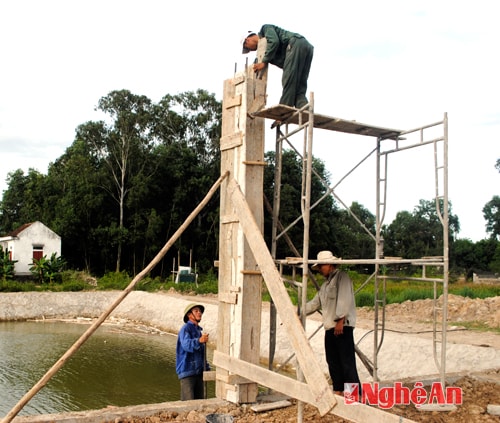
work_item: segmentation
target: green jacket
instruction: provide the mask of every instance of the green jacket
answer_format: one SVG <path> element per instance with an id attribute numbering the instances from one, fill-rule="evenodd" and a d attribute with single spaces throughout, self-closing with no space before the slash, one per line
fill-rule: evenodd
<path id="1" fill-rule="evenodd" d="M 304 38 L 302 35 L 285 30 L 275 25 L 264 24 L 257 35 L 261 38 L 265 37 L 267 41 L 267 46 L 262 62 L 266 63 L 270 63 L 282 69 L 283 68 L 287 49 L 289 43 L 292 38 Z"/>

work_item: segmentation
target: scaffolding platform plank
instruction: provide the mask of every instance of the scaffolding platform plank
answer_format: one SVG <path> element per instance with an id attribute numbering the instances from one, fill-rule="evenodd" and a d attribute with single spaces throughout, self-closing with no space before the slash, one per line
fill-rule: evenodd
<path id="1" fill-rule="evenodd" d="M 341 132 L 358 135 L 371 136 L 383 139 L 398 139 L 400 135 L 403 131 L 401 130 L 379 127 L 361 123 L 356 121 L 343 119 L 314 113 L 314 127 L 316 128 Z M 303 124 L 307 123 L 309 114 L 308 110 L 300 110 L 290 106 L 280 104 L 259 111 L 252 114 L 254 116 L 266 118 L 275 120 L 290 124 Z"/>

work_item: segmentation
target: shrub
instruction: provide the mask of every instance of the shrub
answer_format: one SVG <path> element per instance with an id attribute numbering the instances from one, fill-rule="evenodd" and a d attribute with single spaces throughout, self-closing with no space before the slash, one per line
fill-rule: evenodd
<path id="1" fill-rule="evenodd" d="M 397 295 L 393 293 L 387 296 L 387 304 L 397 303 L 401 303 L 407 301 L 413 301 L 423 299 L 433 298 L 433 290 L 428 288 L 419 289 L 417 288 L 411 288 L 400 291 Z"/>
<path id="2" fill-rule="evenodd" d="M 203 283 L 199 283 L 197 289 L 196 287 L 196 292 L 200 294 L 216 294 L 218 291 L 218 281 L 215 279 L 210 279 L 212 280 L 207 280 Z"/>
<path id="3" fill-rule="evenodd" d="M 74 280 L 63 284 L 62 289 L 62 291 L 69 292 L 74 292 L 83 291 L 87 289 L 89 285 L 85 282 L 80 280 Z"/>
<path id="4" fill-rule="evenodd" d="M 101 290 L 121 290 L 126 288 L 131 281 L 131 279 L 128 274 L 124 271 L 118 273 L 116 272 L 110 272 L 105 274 L 102 278 L 98 279 L 97 287 Z"/>
<path id="5" fill-rule="evenodd" d="M 366 306 L 373 307 L 374 305 L 374 297 L 373 293 L 372 293 L 361 291 L 355 295 L 356 306 L 358 307 L 362 307 Z"/>
<path id="6" fill-rule="evenodd" d="M 159 276 L 152 279 L 151 277 L 145 277 L 139 281 L 135 286 L 135 290 L 149 292 L 153 292 L 161 290 L 164 288 L 164 283 Z"/>
<path id="7" fill-rule="evenodd" d="M 469 287 L 464 287 L 459 291 L 461 296 L 471 298 L 473 299 L 477 297 L 477 295 L 474 291 L 474 290 Z"/>
<path id="8" fill-rule="evenodd" d="M 39 259 L 33 259 L 33 263 L 29 270 L 31 271 L 31 273 L 37 277 L 40 284 L 45 283 L 61 282 L 61 273 L 65 267 L 66 263 L 62 257 L 57 257 L 56 253 L 53 253 L 50 259 L 47 259 L 47 256 L 44 256 Z"/>
<path id="9" fill-rule="evenodd" d="M 0 277 L 5 283 L 8 279 L 12 279 L 14 276 L 14 266 L 17 260 L 11 260 L 10 255 L 7 249 L 4 250 L 0 245 Z"/>
<path id="10" fill-rule="evenodd" d="M 20 282 L 16 280 L 1 281 L 0 279 L 0 292 L 26 292 L 35 291 L 36 289 L 34 284 L 30 282 Z"/>

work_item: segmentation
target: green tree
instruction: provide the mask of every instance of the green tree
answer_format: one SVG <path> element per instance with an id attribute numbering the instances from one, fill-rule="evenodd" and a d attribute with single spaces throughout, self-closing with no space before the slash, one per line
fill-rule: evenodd
<path id="1" fill-rule="evenodd" d="M 0 232 L 7 233 L 26 223 L 38 220 L 45 221 L 46 203 L 46 198 L 44 194 L 45 184 L 45 176 L 36 170 L 30 168 L 27 175 L 20 169 L 9 173 L 7 179 L 8 188 L 4 192 L 0 207 Z"/>
<path id="2" fill-rule="evenodd" d="M 339 238 L 338 223 L 338 211 L 332 196 L 327 194 L 329 179 L 329 175 L 322 160 L 314 158 L 312 164 L 315 174 L 311 181 L 310 241 L 309 248 L 311 256 L 315 256 L 318 251 L 326 249 L 339 249 L 341 244 Z M 280 199 L 279 220 L 296 249 L 301 253 L 303 245 L 303 222 L 301 218 L 302 182 L 302 159 L 292 150 L 287 149 L 282 151 Z M 264 193 L 268 201 L 272 204 L 275 183 L 274 176 L 276 165 L 276 152 L 267 152 L 265 156 L 267 164 L 264 174 Z M 281 235 L 277 247 L 277 257 L 286 257 L 294 254 Z M 265 234 L 266 242 L 270 245 L 272 218 L 269 213 L 265 213 Z M 339 255 L 341 250 L 335 252 Z"/>
<path id="3" fill-rule="evenodd" d="M 490 234 L 493 239 L 500 240 L 500 196 L 493 196 L 492 200 L 489 201 L 483 208 L 483 215 L 486 221 L 486 232 Z"/>
<path id="4" fill-rule="evenodd" d="M 156 120 L 154 132 L 164 145 L 179 144 L 194 150 L 200 164 L 213 168 L 214 164 L 219 168 L 219 143 L 221 132 L 222 105 L 212 94 L 200 89 L 195 92 L 187 92 L 175 95 L 165 95 L 155 108 L 156 112 Z"/>
<path id="5" fill-rule="evenodd" d="M 77 137 L 87 143 L 91 148 L 92 154 L 104 164 L 110 176 L 103 180 L 102 186 L 118 205 L 118 218 L 116 226 L 112 226 L 111 237 L 116 245 L 116 273 L 120 272 L 122 251 L 123 245 L 128 235 L 128 230 L 125 226 L 125 200 L 135 181 L 151 175 L 154 171 L 145 159 L 145 155 L 153 148 L 154 142 L 152 135 L 153 119 L 153 109 L 151 101 L 146 96 L 137 96 L 126 90 L 112 92 L 99 100 L 98 109 L 110 116 L 111 120 L 109 124 L 103 121 L 97 122 L 88 122 L 77 127 Z"/>
<path id="6" fill-rule="evenodd" d="M 345 257 L 354 258 L 374 258 L 375 254 L 375 240 L 374 242 L 376 220 L 374 215 L 366 208 L 357 202 L 353 202 L 348 210 L 342 210 L 340 213 L 339 223 L 343 234 L 342 238 L 344 242 L 342 253 Z"/>
<path id="7" fill-rule="evenodd" d="M 80 268 L 83 259 L 85 268 L 101 273 L 117 269 L 118 258 L 113 265 L 110 260 L 120 249 L 120 266 L 133 273 L 143 268 L 203 197 L 220 173 L 218 146 L 220 131 L 221 104 L 215 100 L 214 96 L 200 90 L 195 93 L 186 93 L 175 96 L 167 96 L 155 105 L 145 98 L 133 95 L 126 91 L 114 92 L 100 101 L 100 109 L 112 117 L 109 122 L 88 122 L 78 127 L 74 144 L 49 169 L 50 186 L 54 190 L 51 199 L 54 226 L 63 239 L 63 250 L 73 266 Z M 218 201 L 215 197 L 187 230 L 176 246 L 179 250 L 186 251 L 195 247 L 198 255 L 208 268 L 217 257 Z M 172 257 L 165 257 L 170 271 Z"/>
<path id="8" fill-rule="evenodd" d="M 383 235 L 384 239 L 384 252 L 386 256 L 408 257 L 412 249 L 413 240 L 412 234 L 418 228 L 414 227 L 418 224 L 411 213 L 407 211 L 399 211 L 394 220 L 388 225 L 384 225 Z"/>
<path id="9" fill-rule="evenodd" d="M 489 268 L 492 272 L 499 274 L 500 272 L 500 242 L 498 242 L 496 247 L 495 252 L 490 263 Z"/>
<path id="10" fill-rule="evenodd" d="M 450 250 L 450 268 L 456 271 L 460 274 L 464 274 L 467 279 L 471 278 L 474 268 L 477 266 L 478 260 L 476 253 L 476 246 L 470 239 L 457 239 L 452 244 Z"/>
<path id="11" fill-rule="evenodd" d="M 221 120 L 222 106 L 214 95 L 202 90 L 174 95 L 165 95 L 155 109 L 156 120 L 154 134 L 159 144 L 156 150 L 158 167 L 155 177 L 156 184 L 151 187 L 152 198 L 158 201 L 151 203 L 150 210 L 155 209 L 155 218 L 164 222 L 164 235 L 167 239 L 183 222 L 190 212 L 197 206 L 213 183 L 220 175 L 219 141 L 221 134 Z M 218 256 L 218 221 L 219 199 L 215 196 L 186 230 L 175 246 L 181 257 L 187 260 L 190 250 L 194 250 L 200 269 L 210 270 Z M 169 267 L 173 257 L 168 256 L 163 261 L 170 260 Z"/>
<path id="12" fill-rule="evenodd" d="M 412 213 L 405 211 L 399 212 L 393 222 L 383 228 L 384 243 L 385 254 L 389 256 L 398 256 L 406 258 L 419 258 L 425 256 L 439 256 L 443 254 L 443 226 L 438 214 L 438 206 L 442 216 L 443 212 L 443 202 L 439 201 L 437 205 L 435 201 L 420 200 L 418 206 L 414 209 Z M 452 242 L 456 233 L 458 233 L 460 228 L 458 217 L 452 213 L 452 207 L 450 202 L 448 215 L 449 225 L 449 241 Z"/>
<path id="13" fill-rule="evenodd" d="M 73 268 L 79 269 L 83 268 L 89 272 L 100 271 L 100 260 L 111 255 L 111 251 L 105 251 L 109 246 L 103 244 L 101 239 L 95 232 L 98 227 L 112 218 L 114 204 L 108 201 L 105 192 L 101 187 L 101 183 L 107 173 L 103 169 L 102 163 L 92 155 L 89 146 L 84 142 L 77 138 L 56 161 L 49 166 L 47 178 L 47 182 L 51 190 L 48 200 L 51 205 L 50 209 L 52 213 L 47 223 L 62 239 L 62 250 L 64 255 Z"/>
<path id="14" fill-rule="evenodd" d="M 474 268 L 476 270 L 481 270 L 486 271 L 490 270 L 490 264 L 494 259 L 497 249 L 499 242 L 492 238 L 481 240 L 475 243 L 474 247 L 476 259 L 476 262 Z"/>

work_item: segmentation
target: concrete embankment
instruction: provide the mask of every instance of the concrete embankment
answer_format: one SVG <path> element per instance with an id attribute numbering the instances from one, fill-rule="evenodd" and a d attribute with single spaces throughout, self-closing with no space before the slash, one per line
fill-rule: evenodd
<path id="1" fill-rule="evenodd" d="M 56 293 L 46 292 L 10 293 L 0 293 L 0 321 L 59 319 L 97 318 L 111 306 L 122 293 L 117 291 L 97 291 L 93 292 L 60 292 Z M 125 320 L 146 325 L 165 332 L 176 334 L 182 325 L 184 309 L 191 303 L 201 303 L 206 307 L 201 324 L 204 331 L 210 335 L 210 346 L 215 347 L 217 338 L 218 302 L 217 297 L 203 296 L 183 296 L 173 292 L 148 293 L 141 291 L 133 291 L 121 302 L 111 314 L 107 321 Z M 278 330 L 276 345 L 276 364 L 288 359 L 294 353 L 285 333 Z M 263 309 L 261 323 L 261 356 L 264 360 L 268 358 L 269 317 L 267 306 Z M 318 354 L 318 359 L 321 361 L 323 336 L 321 332 L 312 340 L 312 344 L 317 343 L 315 349 Z M 290 364 L 295 364 L 293 359 Z"/>
<path id="2" fill-rule="evenodd" d="M 58 319 L 97 318 L 112 305 L 122 292 L 116 291 L 97 291 L 93 292 L 61 292 L 55 293 L 47 292 L 7 293 L 0 294 L 0 321 Z M 149 325 L 166 332 L 176 333 L 182 324 L 183 310 L 191 302 L 196 302 L 198 298 L 186 299 L 177 295 L 169 295 L 165 293 L 154 294 L 138 291 L 133 291 L 122 301 L 112 313 L 109 319 L 124 319 Z M 217 307 L 213 304 L 207 304 L 203 300 L 206 310 L 203 328 L 215 334 L 214 320 L 210 316 L 217 316 Z"/>

